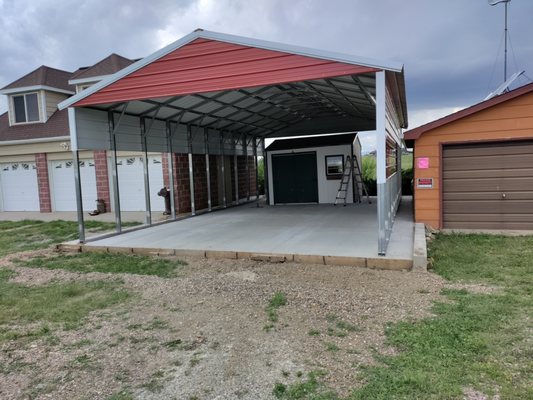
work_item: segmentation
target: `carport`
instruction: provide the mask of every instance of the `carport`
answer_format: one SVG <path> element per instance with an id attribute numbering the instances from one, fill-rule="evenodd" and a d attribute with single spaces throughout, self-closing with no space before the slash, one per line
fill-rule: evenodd
<path id="1" fill-rule="evenodd" d="M 391 235 L 394 220 L 401 197 L 401 169 L 399 153 L 403 139 L 401 129 L 407 127 L 407 119 L 403 67 L 393 63 L 385 63 L 358 57 L 205 31 L 197 30 L 179 40 L 61 103 L 60 109 L 68 108 L 74 165 L 78 166 L 78 155 L 80 150 L 108 150 L 112 155 L 111 171 L 117 234 L 122 232 L 117 171 L 117 151 L 135 151 L 143 153 L 147 161 L 149 152 L 167 153 L 172 220 L 181 219 L 175 207 L 186 198 L 190 201 L 190 215 L 197 215 L 198 182 L 195 178 L 198 172 L 197 156 L 205 157 L 202 192 L 207 198 L 206 212 L 214 211 L 212 195 L 213 156 L 231 158 L 235 205 L 248 200 L 258 199 L 257 180 L 254 189 L 250 185 L 250 170 L 257 170 L 257 158 L 264 153 L 266 138 L 288 137 L 343 132 L 375 130 L 377 155 L 377 254 L 385 255 Z M 80 242 L 85 241 L 81 186 L 79 170 L 75 172 Z M 146 225 L 151 225 L 149 166 L 144 162 L 144 181 L 146 197 Z M 175 163 L 185 163 L 188 169 L 188 185 L 175 173 L 180 167 Z M 241 169 L 247 171 L 244 200 L 239 184 Z M 217 208 L 225 208 L 230 205 L 224 181 L 223 198 Z M 224 169 L 228 167 L 224 161 L 215 168 L 222 169 L 221 180 L 228 179 Z M 357 239 L 347 237 L 346 244 Z"/>

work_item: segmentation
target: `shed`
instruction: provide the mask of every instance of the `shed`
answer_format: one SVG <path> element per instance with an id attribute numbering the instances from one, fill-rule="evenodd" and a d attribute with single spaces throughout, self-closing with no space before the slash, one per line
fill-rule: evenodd
<path id="1" fill-rule="evenodd" d="M 437 229 L 520 230 L 533 230 L 533 84 L 528 84 L 427 124 L 406 132 L 405 137 L 408 147 L 414 148 L 414 185 L 415 219 Z"/>
<path id="2" fill-rule="evenodd" d="M 334 203 L 347 159 L 353 156 L 360 164 L 361 154 L 361 146 L 356 133 L 330 135 L 292 139 L 280 139 L 276 140 L 266 148 L 267 156 L 267 169 L 270 204 L 313 203 Z M 351 181 L 346 194 L 347 203 L 353 203 L 355 193 L 362 193 L 353 190 L 353 181 Z"/>

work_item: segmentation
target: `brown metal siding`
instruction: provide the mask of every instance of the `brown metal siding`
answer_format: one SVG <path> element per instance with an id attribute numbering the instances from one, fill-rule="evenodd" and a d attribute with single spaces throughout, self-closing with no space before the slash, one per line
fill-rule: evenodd
<path id="1" fill-rule="evenodd" d="M 533 229 L 533 141 L 518 141 L 514 142 L 497 142 L 473 144 L 447 145 L 443 147 L 442 168 L 443 198 L 442 199 L 444 228 L 467 229 Z"/>

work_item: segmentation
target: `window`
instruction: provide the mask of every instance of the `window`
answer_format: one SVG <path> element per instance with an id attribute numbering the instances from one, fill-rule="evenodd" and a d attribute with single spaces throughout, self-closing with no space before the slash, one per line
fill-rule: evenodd
<path id="1" fill-rule="evenodd" d="M 329 155 L 331 156 L 326 156 L 325 161 L 326 159 L 326 176 L 337 176 L 342 175 L 343 171 L 344 157 L 343 155 Z"/>
<path id="2" fill-rule="evenodd" d="M 29 93 L 29 94 L 13 96 L 14 115 L 15 117 L 14 119 L 15 123 L 35 122 L 40 120 L 39 113 L 38 100 L 37 93 Z"/>

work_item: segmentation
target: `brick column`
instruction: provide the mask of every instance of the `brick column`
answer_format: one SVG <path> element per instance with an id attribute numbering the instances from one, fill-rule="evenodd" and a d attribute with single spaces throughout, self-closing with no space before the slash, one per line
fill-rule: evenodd
<path id="1" fill-rule="evenodd" d="M 174 161 L 175 191 L 176 197 L 177 213 L 186 213 L 191 211 L 190 196 L 189 173 L 188 158 L 188 154 L 174 154 Z"/>
<path id="2" fill-rule="evenodd" d="M 106 210 L 109 211 L 111 210 L 111 201 L 109 183 L 109 178 L 107 157 L 107 153 L 104 149 L 100 151 L 94 151 L 95 172 L 96 178 L 97 198 L 104 200 L 106 206 Z"/>
<path id="3" fill-rule="evenodd" d="M 49 178 L 48 170 L 47 157 L 46 153 L 36 153 L 35 156 L 39 194 L 40 212 L 51 212 L 51 200 Z"/>
<path id="4" fill-rule="evenodd" d="M 211 184 L 211 199 L 213 207 L 220 205 L 219 203 L 218 172 L 218 168 L 217 155 L 209 155 L 210 176 Z"/>
<path id="5" fill-rule="evenodd" d="M 250 185 L 250 196 L 255 196 L 255 162 L 253 156 L 238 156 L 237 163 L 238 167 L 239 195 L 240 199 L 246 199 L 248 192 L 248 181 Z M 249 179 L 247 177 L 246 163 L 248 163 Z"/>

